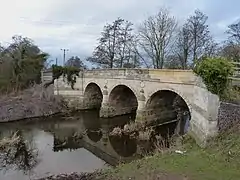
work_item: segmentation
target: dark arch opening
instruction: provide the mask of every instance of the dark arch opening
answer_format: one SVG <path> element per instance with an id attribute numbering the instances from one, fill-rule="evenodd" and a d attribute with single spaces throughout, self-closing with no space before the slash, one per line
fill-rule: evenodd
<path id="1" fill-rule="evenodd" d="M 124 85 L 118 85 L 112 90 L 109 96 L 109 105 L 115 109 L 116 111 L 116 115 L 121 115 L 133 113 L 137 113 L 136 112 L 138 105 L 137 98 L 132 90 L 128 87 Z"/>
<path id="2" fill-rule="evenodd" d="M 84 96 L 84 103 L 88 110 L 89 109 L 99 109 L 101 108 L 101 104 L 103 99 L 103 95 L 100 88 L 97 84 L 93 83 L 89 83 L 85 89 Z"/>
<path id="3" fill-rule="evenodd" d="M 181 96 L 174 92 L 169 90 L 160 90 L 153 94 L 147 102 L 146 107 L 147 112 L 150 119 L 155 121 L 160 125 L 156 127 L 156 131 L 164 137 L 171 136 L 174 134 L 184 135 L 187 131 L 189 126 L 189 122 L 191 118 L 190 111 L 187 104 Z"/>

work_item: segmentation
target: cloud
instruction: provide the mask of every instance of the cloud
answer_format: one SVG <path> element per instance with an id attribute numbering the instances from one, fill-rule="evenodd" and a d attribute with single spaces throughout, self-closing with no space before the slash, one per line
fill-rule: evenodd
<path id="1" fill-rule="evenodd" d="M 134 24 L 138 24 L 149 16 L 155 14 L 161 6 L 169 8 L 172 14 L 182 23 L 189 15 L 193 13 L 195 9 L 199 9 L 208 15 L 210 28 L 216 39 L 220 41 L 225 38 L 224 33 L 228 25 L 239 18 L 238 8 L 240 4 L 240 1 L 234 0 L 213 0 L 209 1 L 205 0 L 148 0 L 123 0 L 119 1 L 115 0 L 71 0 L 67 1 L 63 0 L 10 0 L 6 1 L 0 0 L 1 4 L 0 18 L 1 26 L 0 41 L 5 42 L 9 42 L 12 36 L 16 34 L 26 36 L 33 39 L 43 50 L 51 54 L 53 58 L 58 57 L 61 61 L 62 55 L 61 48 L 70 48 L 67 56 L 78 55 L 83 58 L 89 56 L 95 47 L 103 27 L 107 22 L 111 22 L 118 17 L 132 21 Z"/>

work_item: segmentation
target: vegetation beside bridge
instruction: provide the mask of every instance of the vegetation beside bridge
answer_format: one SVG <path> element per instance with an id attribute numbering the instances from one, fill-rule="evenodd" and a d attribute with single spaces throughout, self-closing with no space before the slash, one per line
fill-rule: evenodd
<path id="1" fill-rule="evenodd" d="M 150 154 L 141 159 L 125 164 L 121 164 L 114 168 L 110 168 L 92 173 L 87 173 L 79 174 L 75 173 L 69 174 L 64 174 L 43 178 L 40 180 L 76 180 L 80 179 L 91 180 L 149 180 L 157 179 L 162 180 L 168 179 L 169 180 L 216 180 L 220 179 L 227 180 L 238 180 L 240 175 L 239 169 L 240 163 L 240 124 L 239 124 L 221 133 L 218 137 L 216 137 L 210 142 L 209 146 L 203 149 L 196 145 L 194 141 L 188 136 L 183 137 L 181 143 L 176 144 L 169 149 L 160 149 L 152 155 Z"/>
<path id="2" fill-rule="evenodd" d="M 124 180 L 135 179 L 141 180 L 150 179 L 163 179 L 167 177 L 171 180 L 213 180 L 217 179 L 232 180 L 238 180 L 240 175 L 239 169 L 240 165 L 240 123 L 234 127 L 224 132 L 210 142 L 209 146 L 204 149 L 198 147 L 193 140 L 188 137 L 184 137 L 181 145 L 175 146 L 170 149 L 166 150 L 161 150 L 152 156 L 148 156 L 140 160 L 138 160 L 128 164 L 123 164 L 119 166 L 115 169 L 110 169 L 104 172 L 104 179 L 110 179 L 114 180 L 120 179 Z M 181 150 L 184 154 L 177 153 L 176 154 L 175 150 Z"/>

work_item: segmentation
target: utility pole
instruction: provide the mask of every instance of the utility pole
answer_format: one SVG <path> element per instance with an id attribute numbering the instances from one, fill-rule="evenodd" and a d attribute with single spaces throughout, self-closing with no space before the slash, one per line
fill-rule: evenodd
<path id="1" fill-rule="evenodd" d="M 56 81 L 57 91 L 57 95 L 59 95 L 59 91 L 58 78 Z M 58 58 L 56 58 L 56 65 L 58 65 Z"/>
<path id="2" fill-rule="evenodd" d="M 69 49 L 61 48 L 61 49 L 63 52 L 63 66 L 65 66 L 65 61 L 66 55 L 66 51 L 69 51 Z"/>

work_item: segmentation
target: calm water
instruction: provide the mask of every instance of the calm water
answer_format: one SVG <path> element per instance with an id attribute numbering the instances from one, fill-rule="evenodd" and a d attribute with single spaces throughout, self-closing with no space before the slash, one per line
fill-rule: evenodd
<path id="1" fill-rule="evenodd" d="M 0 139 L 11 136 L 16 132 L 20 137 L 19 143 L 13 147 L 10 148 L 8 155 L 0 153 L 0 160 L 2 161 L 0 165 L 0 180 L 18 180 L 35 179 L 54 174 L 77 172 L 92 172 L 98 169 L 101 169 L 116 165 L 120 162 L 127 162 L 139 157 L 138 152 L 142 146 L 134 140 L 126 137 L 113 137 L 108 135 L 113 129 L 113 128 L 118 126 L 122 127 L 127 123 L 135 119 L 135 115 L 127 115 L 109 119 L 100 119 L 97 111 L 86 111 L 73 114 L 36 120 L 31 120 L 6 124 L 0 124 Z M 161 126 L 156 128 L 161 134 L 165 132 L 168 133 L 170 129 L 174 130 L 176 126 L 176 122 L 167 127 Z"/>
<path id="2" fill-rule="evenodd" d="M 21 138 L 18 144 L 14 147 L 12 147 L 8 155 L 4 154 L 0 154 L 1 159 L 0 170 L 0 180 L 19 180 L 34 179 L 47 176 L 53 174 L 77 172 L 91 172 L 97 169 L 106 168 L 111 165 L 116 165 L 120 160 L 125 161 L 133 160 L 137 151 L 137 144 L 134 140 L 118 138 L 110 138 L 108 134 L 115 126 L 122 126 L 135 118 L 134 115 L 130 115 L 109 119 L 99 119 L 97 111 L 89 111 L 85 112 L 80 112 L 76 114 L 63 117 L 53 117 L 51 118 L 6 124 L 0 124 L 0 138 L 9 137 L 17 132 Z"/>

